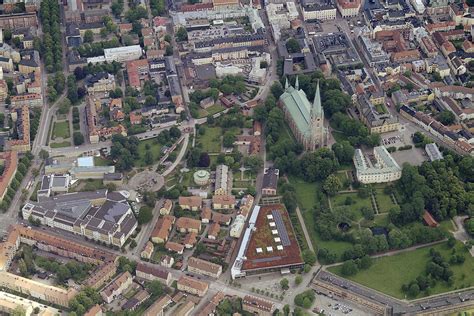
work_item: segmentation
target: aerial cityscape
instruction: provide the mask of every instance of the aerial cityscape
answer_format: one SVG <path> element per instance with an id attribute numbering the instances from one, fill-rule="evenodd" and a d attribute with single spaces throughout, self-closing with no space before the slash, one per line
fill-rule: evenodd
<path id="1" fill-rule="evenodd" d="M 27 316 L 192 316 L 421 315 L 474 316 L 474 0 L 2 0 L 0 10 L 0 315 Z"/>

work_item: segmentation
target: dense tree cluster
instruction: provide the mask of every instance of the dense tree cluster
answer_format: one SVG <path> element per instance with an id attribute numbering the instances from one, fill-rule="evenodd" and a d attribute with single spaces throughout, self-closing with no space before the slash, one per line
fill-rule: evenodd
<path id="1" fill-rule="evenodd" d="M 48 100 L 49 102 L 53 102 L 57 100 L 59 96 L 63 93 L 65 86 L 65 77 L 63 73 L 64 72 L 59 71 L 54 74 L 54 75 L 49 76 L 47 84 L 47 88 Z"/>
<path id="2" fill-rule="evenodd" d="M 399 194 L 400 209 L 395 209 L 390 212 L 390 219 L 396 224 L 405 224 L 414 221 L 419 220 L 425 209 L 426 209 L 438 220 L 449 218 L 461 213 L 466 213 L 470 215 L 474 212 L 474 188 L 471 183 L 474 176 L 473 168 L 474 158 L 468 156 L 464 157 L 450 154 L 446 154 L 443 160 L 432 162 L 425 162 L 419 168 L 404 164 L 401 178 L 397 183 L 396 187 Z"/>
<path id="3" fill-rule="evenodd" d="M 151 11 L 153 16 L 158 16 L 163 15 L 166 11 L 166 4 L 165 0 L 150 0 L 150 5 Z"/>
<path id="4" fill-rule="evenodd" d="M 123 13 L 124 7 L 124 0 L 114 0 L 112 3 L 111 7 L 112 13 L 117 17 L 121 17 L 119 16 Z"/>
<path id="5" fill-rule="evenodd" d="M 444 125 L 450 125 L 454 123 L 455 121 L 455 116 L 452 111 L 446 110 L 442 110 L 436 117 L 439 122 L 440 122 Z"/>
<path id="6" fill-rule="evenodd" d="M 426 266 L 425 272 L 409 283 L 402 286 L 402 291 L 406 293 L 408 296 L 413 298 L 419 295 L 420 292 L 423 292 L 429 296 L 430 289 L 436 286 L 437 282 L 442 282 L 450 286 L 452 285 L 454 281 L 453 272 L 450 267 L 450 264 L 460 264 L 464 262 L 464 255 L 456 254 L 456 250 L 454 248 L 449 264 L 440 252 L 432 248 L 431 247 L 429 254 L 430 256 Z"/>
<path id="7" fill-rule="evenodd" d="M 348 276 L 355 275 L 358 271 L 368 269 L 372 264 L 372 258 L 366 255 L 363 256 L 363 257 L 355 259 L 351 259 L 347 261 L 344 262 L 341 268 L 341 273 L 346 276 Z"/>
<path id="8" fill-rule="evenodd" d="M 212 97 L 215 102 L 218 98 L 219 94 L 219 90 L 216 88 L 212 88 L 205 91 L 201 90 L 197 90 L 189 94 L 190 100 L 189 107 L 190 113 L 193 118 L 197 118 L 199 117 L 200 101 L 208 97 Z"/>
<path id="9" fill-rule="evenodd" d="M 79 100 L 78 87 L 77 88 L 76 77 L 73 75 L 69 75 L 67 79 L 67 91 L 68 91 L 67 95 L 72 104 L 76 104 Z"/>
<path id="10" fill-rule="evenodd" d="M 112 144 L 110 153 L 110 157 L 114 160 L 116 160 L 116 168 L 121 171 L 131 170 L 134 164 L 135 160 L 139 159 L 138 146 L 139 140 L 134 136 L 128 137 L 128 138 L 119 134 L 112 135 Z"/>
<path id="11" fill-rule="evenodd" d="M 211 88 L 215 88 L 221 91 L 222 93 L 227 95 L 232 94 L 240 94 L 246 92 L 245 80 L 243 76 L 235 76 L 229 75 L 221 79 L 211 79 L 209 83 Z"/>
<path id="12" fill-rule="evenodd" d="M 352 146 L 356 146 L 365 145 L 372 147 L 376 146 L 380 144 L 380 135 L 376 133 L 370 135 L 368 128 L 361 122 L 357 120 L 351 119 L 348 115 L 344 113 L 339 112 L 332 115 L 331 122 L 336 131 L 341 132 L 345 136 Z"/>
<path id="13" fill-rule="evenodd" d="M 111 39 L 110 40 L 90 43 L 86 43 L 78 47 L 77 50 L 81 57 L 93 57 L 100 56 L 104 54 L 104 49 L 117 47 L 121 45 L 117 37 L 115 37 Z"/>
<path id="14" fill-rule="evenodd" d="M 122 66 L 121 64 L 115 61 L 111 63 L 106 62 L 99 64 L 91 64 L 91 63 L 83 67 L 76 67 L 74 71 L 74 75 L 76 78 L 76 80 L 81 80 L 85 78 L 88 74 L 94 75 L 100 72 L 104 72 L 104 71 L 111 74 L 117 75 Z"/>
<path id="15" fill-rule="evenodd" d="M 86 287 L 79 292 L 69 303 L 69 307 L 71 311 L 69 315 L 73 316 L 77 316 L 84 315 L 90 308 L 96 304 L 100 304 L 103 300 L 97 290 L 89 287 Z"/>
<path id="16" fill-rule="evenodd" d="M 50 73 L 58 71 L 62 71 L 63 67 L 62 58 L 63 58 L 60 25 L 60 12 L 59 3 L 54 0 L 45 0 L 41 2 L 39 15 L 43 29 L 43 40 L 40 51 L 44 60 L 46 70 Z"/>
<path id="17" fill-rule="evenodd" d="M 2 202 L 0 202 L 0 212 L 6 212 L 10 206 L 11 202 L 15 196 L 15 195 L 19 189 L 21 183 L 27 173 L 28 170 L 31 165 L 31 162 L 34 157 L 29 151 L 19 161 L 16 173 L 7 190 Z"/>
<path id="18" fill-rule="evenodd" d="M 146 8 L 140 5 L 133 4 L 129 10 L 125 13 L 125 17 L 127 21 L 131 23 L 138 22 L 140 19 L 148 17 L 148 13 Z"/>
<path id="19" fill-rule="evenodd" d="M 92 265 L 89 263 L 80 263 L 76 261 L 70 261 L 65 264 L 61 264 L 53 259 L 49 259 L 44 257 L 36 256 L 35 261 L 36 265 L 41 268 L 56 275 L 56 281 L 60 284 L 64 284 L 68 279 L 72 279 L 77 282 L 80 282 L 87 278 L 89 272 L 92 268 Z"/>
<path id="20" fill-rule="evenodd" d="M 294 302 L 296 306 L 302 307 L 306 309 L 310 308 L 313 303 L 315 299 L 315 292 L 312 290 L 308 290 L 296 295 L 294 299 Z"/>

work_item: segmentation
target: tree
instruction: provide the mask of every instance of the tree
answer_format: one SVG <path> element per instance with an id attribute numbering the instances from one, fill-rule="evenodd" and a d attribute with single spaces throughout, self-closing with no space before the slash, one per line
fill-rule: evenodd
<path id="1" fill-rule="evenodd" d="M 261 158 L 261 157 L 253 155 L 254 156 L 249 156 L 244 159 L 244 163 L 245 167 L 249 168 L 251 173 L 253 174 L 257 174 L 263 166 L 263 161 Z"/>
<path id="2" fill-rule="evenodd" d="M 414 282 L 410 285 L 410 286 L 408 290 L 408 294 L 410 297 L 414 297 L 418 296 L 420 292 L 420 288 L 418 284 Z"/>
<path id="3" fill-rule="evenodd" d="M 288 279 L 284 278 L 280 280 L 280 285 L 283 290 L 285 290 L 289 289 L 289 283 Z"/>
<path id="4" fill-rule="evenodd" d="M 297 275 L 295 278 L 295 285 L 297 285 L 297 286 L 302 283 L 303 279 L 301 275 Z"/>
<path id="5" fill-rule="evenodd" d="M 440 112 L 436 117 L 440 123 L 441 122 L 444 125 L 450 125 L 454 123 L 455 121 L 455 116 L 451 111 L 447 110 L 444 110 Z"/>
<path id="6" fill-rule="evenodd" d="M 92 43 L 94 40 L 94 35 L 92 31 L 93 30 L 86 30 L 86 32 L 84 34 L 83 42 L 86 43 Z"/>
<path id="7" fill-rule="evenodd" d="M 332 174 L 328 176 L 328 177 L 324 182 L 323 186 L 323 190 L 330 196 L 334 196 L 336 193 L 342 189 L 342 185 L 341 181 L 336 175 Z"/>
<path id="8" fill-rule="evenodd" d="M 228 131 L 224 133 L 223 140 L 223 146 L 229 148 L 229 147 L 233 147 L 233 145 L 236 139 L 236 137 L 233 132 Z"/>
<path id="9" fill-rule="evenodd" d="M 153 164 L 154 159 L 151 150 L 146 150 L 145 153 L 144 157 L 144 161 L 146 165 L 150 165 Z"/>
<path id="10" fill-rule="evenodd" d="M 74 104 L 78 102 L 79 98 L 78 93 L 78 89 L 75 75 L 71 75 L 67 78 L 68 98 L 73 104 Z"/>
<path id="11" fill-rule="evenodd" d="M 80 132 L 74 132 L 73 135 L 73 139 L 74 145 L 78 146 L 83 144 L 84 142 L 84 137 L 82 133 Z"/>
<path id="12" fill-rule="evenodd" d="M 349 260 L 344 262 L 341 269 L 341 273 L 345 276 L 350 276 L 355 275 L 358 271 L 358 267 L 354 260 Z"/>
<path id="13" fill-rule="evenodd" d="M 343 141 L 333 144 L 332 149 L 334 153 L 340 164 L 347 164 L 352 162 L 352 159 L 354 155 L 355 150 L 353 146 L 347 141 Z"/>
<path id="14" fill-rule="evenodd" d="M 199 158 L 198 166 L 201 167 L 206 168 L 210 166 L 210 158 L 207 152 L 202 152 Z"/>
<path id="15" fill-rule="evenodd" d="M 48 151 L 47 151 L 43 149 L 42 148 L 39 154 L 39 157 L 44 160 L 47 160 L 45 159 L 49 158 L 49 154 Z"/>
<path id="16" fill-rule="evenodd" d="M 297 53 L 301 52 L 301 48 L 299 42 L 294 38 L 290 38 L 286 43 L 286 47 L 288 51 L 291 55 L 293 53 Z"/>
<path id="17" fill-rule="evenodd" d="M 177 41 L 180 42 L 187 41 L 188 39 L 188 35 L 186 29 L 183 27 L 181 27 L 176 31 L 175 36 Z"/>
<path id="18" fill-rule="evenodd" d="M 360 210 L 365 219 L 369 220 L 373 220 L 375 215 L 374 211 L 372 207 L 367 207 L 365 206 L 360 209 Z"/>
<path id="19" fill-rule="evenodd" d="M 153 217 L 152 210 L 152 208 L 148 206 L 142 206 L 137 217 L 138 224 L 141 225 L 145 224 L 149 222 L 150 222 Z"/>
<path id="20" fill-rule="evenodd" d="M 316 256 L 314 252 L 308 249 L 302 252 L 302 256 L 305 263 L 312 266 L 316 263 Z"/>
<path id="21" fill-rule="evenodd" d="M 171 127 L 169 131 L 170 135 L 170 137 L 174 138 L 175 139 L 179 138 L 180 136 L 181 138 L 181 133 L 180 129 L 175 126 L 174 126 L 172 127 Z"/>

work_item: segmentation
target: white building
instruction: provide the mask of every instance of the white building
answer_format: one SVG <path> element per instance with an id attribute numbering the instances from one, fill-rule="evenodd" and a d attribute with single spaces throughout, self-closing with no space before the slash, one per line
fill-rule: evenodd
<path id="1" fill-rule="evenodd" d="M 104 49 L 104 56 L 93 57 L 87 59 L 87 63 L 101 63 L 106 62 L 110 63 L 114 61 L 119 62 L 123 62 L 136 60 L 140 58 L 143 53 L 142 49 L 140 45 L 134 45 L 130 46 L 120 47 Z"/>
<path id="2" fill-rule="evenodd" d="M 245 224 L 245 217 L 242 215 L 238 215 L 233 222 L 230 227 L 230 236 L 236 238 L 240 238 L 241 235 Z"/>
<path id="3" fill-rule="evenodd" d="M 218 62 L 215 67 L 216 75 L 219 79 L 220 78 L 230 75 L 239 75 L 243 73 L 243 72 L 242 68 L 235 66 L 231 64 L 229 65 L 225 65 Z"/>
<path id="4" fill-rule="evenodd" d="M 261 84 L 265 80 L 267 73 L 267 68 L 263 68 L 262 69 L 261 64 L 264 60 L 269 66 L 271 60 L 270 55 L 271 54 L 265 53 L 261 56 L 252 58 L 252 68 L 248 76 L 249 81 L 254 82 Z"/>
<path id="5" fill-rule="evenodd" d="M 232 186 L 232 174 L 227 165 L 219 164 L 216 168 L 215 190 L 214 193 L 216 195 L 223 195 L 230 194 L 230 193 Z"/>
<path id="6" fill-rule="evenodd" d="M 394 181 L 400 179 L 402 173 L 402 169 L 389 153 L 384 146 L 379 146 L 374 148 L 374 157 L 375 161 L 371 161 L 365 157 L 363 153 L 360 149 L 356 149 L 353 160 L 356 168 L 356 175 L 358 181 L 365 184 L 374 183 L 382 183 Z"/>
<path id="7" fill-rule="evenodd" d="M 302 0 L 301 4 L 302 8 L 303 18 L 305 21 L 310 20 L 331 20 L 336 19 L 337 10 L 335 5 L 332 0 Z"/>
<path id="8" fill-rule="evenodd" d="M 291 25 L 291 21 L 298 18 L 298 13 L 294 2 L 287 2 L 286 4 L 281 3 L 277 4 L 273 3 L 266 4 L 265 8 L 269 22 L 270 23 L 275 41 L 279 41 L 281 34 L 281 30 L 286 29 L 290 29 Z"/>

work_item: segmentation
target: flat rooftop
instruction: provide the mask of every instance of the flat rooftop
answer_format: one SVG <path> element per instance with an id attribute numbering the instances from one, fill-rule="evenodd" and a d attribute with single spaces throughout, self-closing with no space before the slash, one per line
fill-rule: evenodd
<path id="1" fill-rule="evenodd" d="M 243 262 L 242 271 L 247 271 L 264 269 L 281 268 L 304 264 L 299 246 L 288 214 L 285 208 L 282 204 L 261 206 L 255 225 L 256 230 L 251 234 L 249 243 L 245 253 L 246 260 Z"/>

